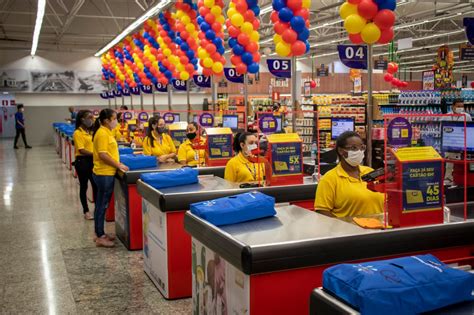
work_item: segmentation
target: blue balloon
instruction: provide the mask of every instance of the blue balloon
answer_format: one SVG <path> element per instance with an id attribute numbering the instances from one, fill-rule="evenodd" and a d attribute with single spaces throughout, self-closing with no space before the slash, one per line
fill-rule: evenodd
<path id="1" fill-rule="evenodd" d="M 199 24 L 201 31 L 206 32 L 209 30 L 210 30 L 210 26 L 207 22 L 203 21 L 203 22 Z"/>
<path id="2" fill-rule="evenodd" d="M 254 6 L 252 7 L 251 8 L 251 9 L 254 13 L 257 18 L 260 14 L 260 8 L 258 6 Z"/>
<path id="3" fill-rule="evenodd" d="M 273 0 L 272 5 L 272 6 L 275 11 L 279 11 L 285 7 L 286 7 L 285 1 L 283 0 Z"/>
<path id="4" fill-rule="evenodd" d="M 238 42 L 236 38 L 230 38 L 228 42 L 229 43 L 229 47 L 232 48 L 237 44 L 238 44 Z"/>
<path id="5" fill-rule="evenodd" d="M 247 69 L 249 73 L 250 73 L 254 74 L 259 72 L 259 64 L 257 63 L 251 63 L 253 64 L 249 65 Z"/>
<path id="6" fill-rule="evenodd" d="M 208 30 L 205 34 L 207 39 L 212 41 L 213 40 L 216 38 L 216 35 L 214 31 L 212 30 Z"/>
<path id="7" fill-rule="evenodd" d="M 167 78 L 170 79 L 172 78 L 172 73 L 168 70 L 166 71 L 164 72 L 166 73 L 164 73 Z"/>
<path id="8" fill-rule="evenodd" d="M 216 50 L 220 53 L 218 54 L 224 55 L 225 51 L 225 48 L 224 47 L 220 47 Z"/>
<path id="9" fill-rule="evenodd" d="M 379 10 L 387 9 L 390 10 L 394 11 L 396 8 L 396 0 L 383 0 L 385 1 L 381 1 L 380 5 L 379 3 L 378 6 Z"/>
<path id="10" fill-rule="evenodd" d="M 186 42 L 182 42 L 180 45 L 181 50 L 185 51 L 185 52 L 189 50 L 189 46 Z"/>
<path id="11" fill-rule="evenodd" d="M 177 37 L 175 41 L 175 42 L 177 45 L 181 45 L 183 42 L 180 37 Z"/>
<path id="12" fill-rule="evenodd" d="M 278 15 L 280 20 L 281 20 L 284 22 L 290 22 L 292 19 L 294 15 L 293 16 L 293 11 L 287 7 L 285 7 L 280 10 Z"/>
<path id="13" fill-rule="evenodd" d="M 195 56 L 193 51 L 192 50 L 188 50 L 187 52 L 186 50 L 186 55 L 189 59 L 193 59 Z"/>
<path id="14" fill-rule="evenodd" d="M 252 54 L 248 52 L 245 52 L 243 53 L 241 58 L 243 62 L 247 65 L 251 65 L 253 62 L 253 58 Z"/>
<path id="15" fill-rule="evenodd" d="M 197 65 L 198 63 L 198 59 L 197 58 L 193 58 L 191 61 L 192 64 Z"/>
<path id="16" fill-rule="evenodd" d="M 304 53 L 309 53 L 311 48 L 310 45 L 309 41 L 307 41 L 305 42 L 306 46 L 306 52 Z"/>
<path id="17" fill-rule="evenodd" d="M 290 24 L 294 31 L 298 33 L 302 31 L 306 28 L 306 24 L 304 19 L 300 16 L 294 16 L 291 20 Z"/>
<path id="18" fill-rule="evenodd" d="M 222 39 L 218 37 L 216 37 L 213 41 L 214 45 L 216 45 L 216 47 L 220 47 L 220 46 L 222 43 Z"/>
<path id="19" fill-rule="evenodd" d="M 158 80 L 154 77 L 150 80 L 152 80 L 153 84 L 157 84 L 158 82 Z"/>
<path id="20" fill-rule="evenodd" d="M 249 8 L 251 8 L 257 6 L 258 2 L 257 0 L 247 0 L 247 4 Z"/>
<path id="21" fill-rule="evenodd" d="M 232 49 L 234 54 L 238 56 L 241 56 L 244 52 L 244 48 L 239 44 L 235 44 Z"/>
<path id="22" fill-rule="evenodd" d="M 197 22 L 199 26 L 202 22 L 206 21 L 200 16 L 200 15 L 197 17 Z"/>

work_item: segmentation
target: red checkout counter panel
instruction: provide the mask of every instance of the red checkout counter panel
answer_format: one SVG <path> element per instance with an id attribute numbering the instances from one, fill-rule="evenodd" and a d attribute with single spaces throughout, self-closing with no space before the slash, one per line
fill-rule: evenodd
<path id="1" fill-rule="evenodd" d="M 191 237 L 184 229 L 183 223 L 185 212 L 190 208 L 190 204 L 238 194 L 253 190 L 257 190 L 276 198 L 277 202 L 284 202 L 288 203 L 314 200 L 316 184 L 312 183 L 299 185 L 263 187 L 246 189 L 240 188 L 238 184 L 232 183 L 215 176 L 199 176 L 199 183 L 191 185 L 167 188 L 158 190 L 139 180 L 137 184 L 137 189 L 143 199 L 142 211 L 144 248 L 143 247 L 145 271 L 166 299 L 172 299 L 190 297 L 192 292 L 191 249 Z"/>
<path id="2" fill-rule="evenodd" d="M 468 257 L 474 255 L 474 221 L 388 230 L 366 230 L 348 222 L 330 217 L 295 206 L 279 206 L 275 217 L 232 225 L 217 227 L 187 212 L 184 219 L 185 230 L 192 236 L 192 248 L 193 314 L 217 313 L 238 314 L 308 314 L 310 295 L 314 288 L 322 286 L 322 274 L 325 269 L 335 264 L 379 259 L 385 257 L 403 256 L 415 253 L 432 253 L 442 260 L 454 259 L 460 257 Z"/>
<path id="3" fill-rule="evenodd" d="M 114 188 L 115 222 L 117 236 L 128 250 L 140 250 L 143 248 L 142 229 L 142 198 L 138 193 L 136 184 L 142 174 L 147 173 L 164 171 L 183 167 L 182 165 L 174 163 L 162 163 L 158 168 L 130 171 L 126 172 L 118 171 L 116 176 Z M 199 175 L 212 175 L 224 178 L 225 167 L 199 167 Z"/>

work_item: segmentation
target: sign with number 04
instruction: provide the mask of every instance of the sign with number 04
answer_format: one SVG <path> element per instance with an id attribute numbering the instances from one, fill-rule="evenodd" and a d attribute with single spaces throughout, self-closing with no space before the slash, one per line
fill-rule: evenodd
<path id="1" fill-rule="evenodd" d="M 346 66 L 353 69 L 367 69 L 368 62 L 367 59 L 367 46 L 359 45 L 338 45 L 338 49 L 339 57 L 342 63 Z"/>

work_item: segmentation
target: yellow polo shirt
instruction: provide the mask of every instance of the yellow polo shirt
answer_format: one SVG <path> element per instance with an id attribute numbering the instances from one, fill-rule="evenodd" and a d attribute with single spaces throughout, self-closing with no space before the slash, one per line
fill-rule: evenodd
<path id="1" fill-rule="evenodd" d="M 119 154 L 118 145 L 112 131 L 106 127 L 101 126 L 96 133 L 94 137 L 93 144 L 93 160 L 94 164 L 93 173 L 97 175 L 108 176 L 114 176 L 116 172 L 116 168 L 107 164 L 99 157 L 99 153 L 104 152 L 109 154 L 111 158 L 118 162 L 119 162 Z"/>
<path id="2" fill-rule="evenodd" d="M 153 148 L 151 145 L 150 139 L 147 135 L 143 142 L 144 155 L 149 155 L 158 157 L 167 154 L 176 153 L 176 147 L 171 137 L 167 134 L 162 134 L 162 141 L 158 140 L 156 136 L 153 134 L 154 141 L 153 144 Z"/>
<path id="3" fill-rule="evenodd" d="M 134 140 L 136 145 L 141 147 L 143 146 L 143 142 L 144 138 L 143 137 L 143 133 L 141 132 L 134 132 L 132 137 L 132 140 Z"/>
<path id="4" fill-rule="evenodd" d="M 350 217 L 382 213 L 384 208 L 384 194 L 371 191 L 367 188 L 367 183 L 361 180 L 350 177 L 339 163 L 335 168 L 330 171 L 323 176 L 318 184 L 316 193 L 315 208 L 317 210 L 329 211 L 337 217 Z M 374 169 L 364 166 L 360 166 L 360 176 L 370 173 Z"/>
<path id="5" fill-rule="evenodd" d="M 197 150 L 199 155 L 200 156 L 196 156 L 196 151 L 193 147 L 192 142 L 188 139 L 186 139 L 179 147 L 177 155 L 178 157 L 178 161 L 180 162 L 185 161 L 186 165 L 193 166 L 199 165 L 199 161 L 203 161 L 204 157 L 204 150 Z"/>
<path id="6" fill-rule="evenodd" d="M 240 151 L 240 153 L 228 161 L 225 170 L 224 179 L 232 182 L 241 183 L 255 182 L 263 180 L 265 173 L 265 167 L 263 163 L 251 163 Z"/>
<path id="7" fill-rule="evenodd" d="M 79 151 L 84 149 L 92 153 L 93 152 L 93 148 L 92 135 L 87 131 L 79 127 L 80 128 L 76 129 L 73 135 L 73 139 L 75 147 L 75 157 L 82 156 L 82 155 Z"/>
<path id="8" fill-rule="evenodd" d="M 122 123 L 118 123 L 116 127 L 113 131 L 113 134 L 116 140 L 119 141 L 128 141 L 129 136 L 128 123 L 124 122 L 122 125 Z"/>

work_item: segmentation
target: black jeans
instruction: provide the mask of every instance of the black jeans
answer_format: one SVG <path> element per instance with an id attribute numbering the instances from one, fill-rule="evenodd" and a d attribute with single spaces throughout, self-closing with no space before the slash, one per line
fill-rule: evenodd
<path id="1" fill-rule="evenodd" d="M 26 148 L 26 146 L 28 146 L 26 139 L 25 128 L 17 128 L 16 131 L 16 135 L 14 141 L 14 145 L 16 148 L 20 134 L 21 134 L 23 142 Z"/>
<path id="2" fill-rule="evenodd" d="M 89 212 L 89 209 L 87 199 L 87 194 L 88 182 L 90 181 L 92 188 L 94 201 L 98 200 L 97 199 L 97 187 L 94 181 L 92 176 L 93 172 L 93 161 L 92 156 L 77 156 L 74 163 L 75 169 L 77 173 L 80 185 L 80 198 L 84 213 Z"/>

